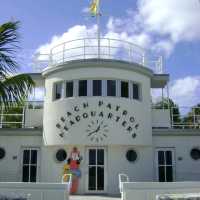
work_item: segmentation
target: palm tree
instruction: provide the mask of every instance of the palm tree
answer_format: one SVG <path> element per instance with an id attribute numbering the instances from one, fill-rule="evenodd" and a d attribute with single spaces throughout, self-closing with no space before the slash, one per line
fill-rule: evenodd
<path id="1" fill-rule="evenodd" d="M 31 92 L 34 86 L 34 82 L 30 76 L 26 74 L 17 74 L 19 68 L 15 55 L 17 51 L 19 49 L 18 45 L 19 41 L 18 39 L 19 37 L 18 33 L 19 23 L 18 21 L 16 22 L 8 22 L 1 25 L 0 26 L 0 106 L 2 106 L 6 108 L 4 109 L 8 109 L 12 106 L 21 104 L 27 99 L 29 92 Z"/>
<path id="2" fill-rule="evenodd" d="M 186 124 L 184 128 L 196 128 L 200 129 L 200 103 L 192 107 L 191 108 L 191 109 L 184 118 L 183 120 L 185 124 Z"/>

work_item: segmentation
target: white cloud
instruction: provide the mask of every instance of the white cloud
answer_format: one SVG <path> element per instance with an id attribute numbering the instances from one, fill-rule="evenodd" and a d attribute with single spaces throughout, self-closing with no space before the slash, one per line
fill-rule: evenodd
<path id="1" fill-rule="evenodd" d="M 119 32 L 124 31 L 133 39 L 135 35 L 139 38 L 144 35 L 149 38 L 150 43 L 142 42 L 142 43 L 137 40 L 132 41 L 137 43 L 137 42 L 143 46 L 143 47 L 150 48 L 159 52 L 164 53 L 167 57 L 171 54 L 175 46 L 178 42 L 200 40 L 200 4 L 198 0 L 138 0 L 137 3 L 138 7 L 136 12 L 128 11 L 127 17 L 119 18 L 115 18 L 111 17 L 108 22 L 107 26 L 108 30 L 115 32 Z"/>
<path id="2" fill-rule="evenodd" d="M 183 78 L 182 78 L 172 81 L 170 85 L 169 83 L 169 98 L 172 99 L 175 104 L 178 105 L 181 113 L 184 114 L 188 113 L 191 109 L 192 106 L 195 106 L 200 103 L 200 76 L 188 76 Z M 160 89 L 152 89 L 151 92 L 152 98 L 153 104 L 162 100 L 162 90 Z M 167 98 L 167 89 L 166 87 L 163 91 L 164 98 Z"/>
<path id="3" fill-rule="evenodd" d="M 200 76 L 188 76 L 181 79 L 176 79 L 178 80 L 173 81 L 170 87 L 170 96 L 178 105 L 183 106 L 193 106 L 199 103 L 200 103 Z"/>
<path id="4" fill-rule="evenodd" d="M 67 30 L 66 32 L 61 35 L 56 35 L 52 37 L 51 41 L 47 43 L 40 46 L 37 50 L 37 52 L 41 53 L 46 54 L 50 53 L 50 50 L 54 47 L 65 42 L 77 39 L 91 37 L 91 38 L 95 38 L 96 36 L 97 27 L 98 26 L 94 25 L 91 27 L 89 27 L 89 28 L 84 25 L 75 25 Z M 71 45 L 70 42 L 69 45 Z M 75 44 L 74 42 L 73 44 Z"/>
<path id="5" fill-rule="evenodd" d="M 175 42 L 184 41 L 190 41 L 196 39 L 200 39 L 200 27 L 199 23 L 200 19 L 200 4 L 198 0 L 143 0 L 139 0 L 138 3 L 139 11 L 139 15 L 144 23 L 145 29 L 162 35 L 168 35 Z"/>
<path id="6" fill-rule="evenodd" d="M 82 10 L 83 13 L 87 13 L 88 14 L 90 10 L 89 7 L 84 7 Z"/>
<path id="7" fill-rule="evenodd" d="M 102 37 L 112 38 L 131 42 L 141 46 L 146 49 L 150 49 L 154 51 L 156 55 L 163 52 L 166 56 L 170 56 L 176 44 L 183 41 L 191 41 L 200 40 L 200 4 L 198 0 L 137 0 L 137 7 L 136 11 L 128 10 L 126 17 L 109 17 L 106 28 Z M 95 25 L 88 27 L 84 25 L 75 25 L 62 34 L 53 36 L 49 42 L 40 46 L 37 50 L 37 53 L 48 54 L 53 47 L 64 42 L 80 38 L 91 37 L 96 39 L 97 33 L 97 26 Z M 177 88 L 180 84 L 189 80 L 195 79 L 198 86 L 199 82 L 197 83 L 198 78 L 194 77 L 187 77 L 176 81 L 172 85 L 171 91 L 173 98 L 179 103 L 184 104 L 188 104 L 188 102 L 196 102 L 195 92 L 194 85 L 190 86 L 190 90 L 186 88 L 180 91 L 189 94 L 184 97 Z M 80 41 L 75 43 L 69 43 L 66 48 L 71 47 L 69 48 L 75 47 L 73 48 L 83 45 Z M 72 53 L 68 53 L 68 56 L 78 55 L 81 50 L 77 48 Z M 112 45 L 116 47 L 127 48 L 118 42 L 112 42 Z M 95 40 L 90 40 L 85 42 L 89 45 L 96 45 L 97 41 Z M 63 49 L 61 47 L 53 49 L 54 53 L 58 52 Z M 96 50 L 89 48 L 87 53 L 96 53 Z M 118 53 L 117 49 L 113 48 L 111 52 L 114 55 Z M 58 54 L 56 59 L 62 59 L 63 54 Z M 106 45 L 107 41 L 102 41 L 102 45 Z M 107 54 L 107 49 L 103 49 Z M 84 9 L 85 13 L 87 10 L 85 7 Z M 191 91 L 193 86 L 194 91 Z M 189 83 L 186 85 L 189 87 Z"/>
<path id="8" fill-rule="evenodd" d="M 185 41 L 192 41 L 200 39 L 200 4 L 198 0 L 154 0 L 137 0 L 137 7 L 136 11 L 128 10 L 126 17 L 110 17 L 107 23 L 105 32 L 104 37 L 108 37 L 118 39 L 130 41 L 147 49 L 151 49 L 157 52 L 164 53 L 167 57 L 171 54 L 175 46 L 178 42 Z M 95 25 L 89 27 L 82 25 L 75 25 L 67 30 L 66 32 L 61 35 L 55 35 L 49 43 L 41 45 L 36 52 L 49 53 L 50 49 L 58 44 L 75 39 L 86 37 L 96 37 L 97 26 Z M 87 8 L 83 8 L 83 12 L 87 12 Z M 55 49 L 55 51 L 59 51 L 59 49 Z"/>

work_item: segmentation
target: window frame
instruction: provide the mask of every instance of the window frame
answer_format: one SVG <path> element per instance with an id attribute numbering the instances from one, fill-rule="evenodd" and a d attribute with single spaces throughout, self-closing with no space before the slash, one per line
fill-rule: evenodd
<path id="1" fill-rule="evenodd" d="M 82 79 L 78 80 L 78 89 L 77 94 L 78 92 L 78 97 L 84 97 L 88 97 L 89 91 L 88 92 L 89 87 L 87 86 L 89 86 L 88 81 L 89 83 L 88 79 Z M 80 87 L 80 82 L 82 81 L 86 81 L 86 95 L 84 96 L 82 95 L 80 96 L 79 92 L 81 91 L 79 91 Z"/>
<path id="2" fill-rule="evenodd" d="M 57 101 L 63 98 L 63 81 L 57 81 L 59 82 L 54 82 L 53 85 L 53 100 L 56 101 Z M 61 84 L 61 94 L 60 98 L 56 98 L 56 86 L 57 84 Z"/>
<path id="3" fill-rule="evenodd" d="M 55 152 L 55 159 L 57 163 L 61 163 L 65 161 L 66 160 L 68 156 L 68 152 L 63 148 L 58 148 Z M 57 154 L 61 151 L 63 151 L 66 155 L 64 160 L 62 160 L 62 161 L 57 159 Z"/>
<path id="4" fill-rule="evenodd" d="M 139 155 L 138 150 L 137 150 L 133 148 L 128 148 L 125 153 L 125 157 L 127 162 L 131 164 L 135 164 L 139 159 Z M 133 161 L 128 160 L 127 155 L 129 151 L 132 151 L 136 153 L 136 159 Z"/>
<path id="5" fill-rule="evenodd" d="M 93 79 L 91 83 L 92 87 L 90 87 L 91 89 L 91 96 L 94 97 L 102 97 L 103 95 L 103 80 L 101 79 Z M 94 95 L 94 81 L 99 81 L 101 82 L 100 86 L 101 84 L 101 95 Z"/>
<path id="6" fill-rule="evenodd" d="M 64 92 L 65 90 L 64 94 L 65 98 L 71 98 L 75 96 L 75 81 L 73 80 L 67 80 L 66 82 L 65 80 L 65 83 Z M 67 90 L 66 92 L 67 88 L 67 83 L 72 83 L 73 84 L 72 89 L 72 96 L 67 97 Z"/>
<path id="7" fill-rule="evenodd" d="M 128 80 L 120 80 L 119 88 L 120 92 L 120 97 L 123 98 L 127 98 L 127 100 L 130 96 L 130 90 L 129 92 L 130 85 Z M 127 92 L 128 90 L 128 96 L 126 97 L 127 96 L 122 96 L 122 82 L 124 82 L 128 84 Z"/>
<path id="8" fill-rule="evenodd" d="M 132 82 L 131 84 L 131 88 L 132 92 L 131 99 L 139 101 L 141 101 L 142 97 L 141 90 L 141 84 L 137 82 Z M 138 98 L 134 98 L 133 96 L 134 96 L 133 86 L 136 85 L 138 86 Z"/>
<path id="9" fill-rule="evenodd" d="M 176 162 L 175 158 L 176 158 L 175 152 L 175 148 L 173 147 L 160 147 L 155 149 L 155 158 L 156 178 L 159 183 L 160 182 L 159 179 L 159 167 L 164 167 L 165 171 L 165 178 L 164 176 L 165 181 L 163 182 L 169 182 L 165 180 L 167 180 L 166 172 L 166 168 L 168 167 L 172 167 L 172 182 L 176 181 Z M 168 151 L 170 151 L 172 156 L 172 163 L 170 164 L 166 164 L 165 153 Z M 164 152 L 164 164 L 159 164 L 159 161 L 158 156 L 159 152 Z"/>
<path id="10" fill-rule="evenodd" d="M 75 79 L 71 80 L 59 81 L 53 83 L 53 92 L 52 99 L 53 101 L 57 101 L 64 98 L 81 97 L 117 97 L 122 98 L 134 100 L 138 101 L 142 101 L 142 90 L 141 83 L 134 81 L 130 80 L 112 79 L 113 78 L 102 79 L 96 78 L 98 79 Z M 94 81 L 101 81 L 101 95 L 93 95 Z M 115 95 L 112 96 L 108 95 L 108 81 L 114 81 L 115 83 Z M 80 84 L 81 81 L 86 81 L 86 94 L 83 96 L 81 95 L 80 97 L 79 92 Z M 67 83 L 72 83 L 73 85 L 72 94 L 73 92 L 72 96 L 67 97 L 66 95 L 67 93 L 66 91 L 67 87 Z M 124 96 L 122 97 L 122 86 L 123 82 L 127 84 L 128 88 L 127 87 L 128 96 Z M 134 93 L 133 92 L 133 88 L 134 84 L 138 86 L 138 98 L 133 98 Z M 60 98 L 56 98 L 56 88 L 60 83 L 61 89 L 61 94 Z"/>
<path id="11" fill-rule="evenodd" d="M 36 180 L 35 182 L 31 182 L 33 183 L 38 182 L 40 179 L 40 161 L 41 157 L 40 152 L 40 147 L 22 147 L 21 150 L 21 164 L 20 166 L 21 170 L 20 168 L 21 174 L 21 178 L 20 182 L 23 182 L 23 168 L 24 166 L 28 166 L 29 168 L 29 179 L 27 183 L 31 183 L 30 178 L 31 175 L 30 170 L 31 166 L 36 166 Z M 23 157 L 24 159 L 24 151 L 27 150 L 29 151 L 29 156 L 30 154 L 31 155 L 31 151 L 36 150 L 37 152 L 37 157 L 36 164 L 32 164 L 31 161 L 31 156 L 29 157 L 29 161 L 28 164 L 24 164 Z"/>
<path id="12" fill-rule="evenodd" d="M 113 79 L 107 79 L 106 82 L 106 97 L 118 97 L 117 92 L 118 89 L 116 88 L 118 87 L 117 80 Z M 108 81 L 115 81 L 115 95 L 114 96 L 108 95 Z"/>

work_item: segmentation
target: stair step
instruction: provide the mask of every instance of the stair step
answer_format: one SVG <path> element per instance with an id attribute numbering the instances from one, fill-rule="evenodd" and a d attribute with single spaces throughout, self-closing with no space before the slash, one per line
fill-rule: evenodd
<path id="1" fill-rule="evenodd" d="M 122 198 L 118 197 L 108 196 L 94 195 L 70 195 L 69 200 L 119 200 Z"/>

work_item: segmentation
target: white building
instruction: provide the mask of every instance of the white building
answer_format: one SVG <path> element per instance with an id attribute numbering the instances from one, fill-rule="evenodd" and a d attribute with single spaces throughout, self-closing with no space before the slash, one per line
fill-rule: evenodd
<path id="1" fill-rule="evenodd" d="M 39 73 L 31 74 L 38 87 L 45 88 L 44 102 L 28 102 L 24 108 L 16 108 L 11 112 L 7 113 L 2 111 L 1 116 L 0 143 L 0 182 L 61 182 L 64 169 L 69 173 L 73 173 L 74 185 L 74 192 L 79 194 L 92 193 L 118 194 L 118 174 L 123 173 L 127 174 L 133 181 L 193 181 L 200 180 L 200 116 L 194 113 L 191 123 L 186 125 L 181 122 L 175 124 L 173 110 L 152 108 L 151 88 L 166 88 L 170 75 L 163 73 L 161 59 L 152 62 L 142 49 L 129 43 L 108 39 L 103 39 L 99 50 L 96 43 L 83 39 L 62 44 L 54 48 L 48 58 L 48 67 Z M 68 171 L 66 163 L 69 163 L 70 170 Z M 76 153 L 73 152 L 75 146 Z M 43 61 L 42 65 L 47 64 Z"/>

